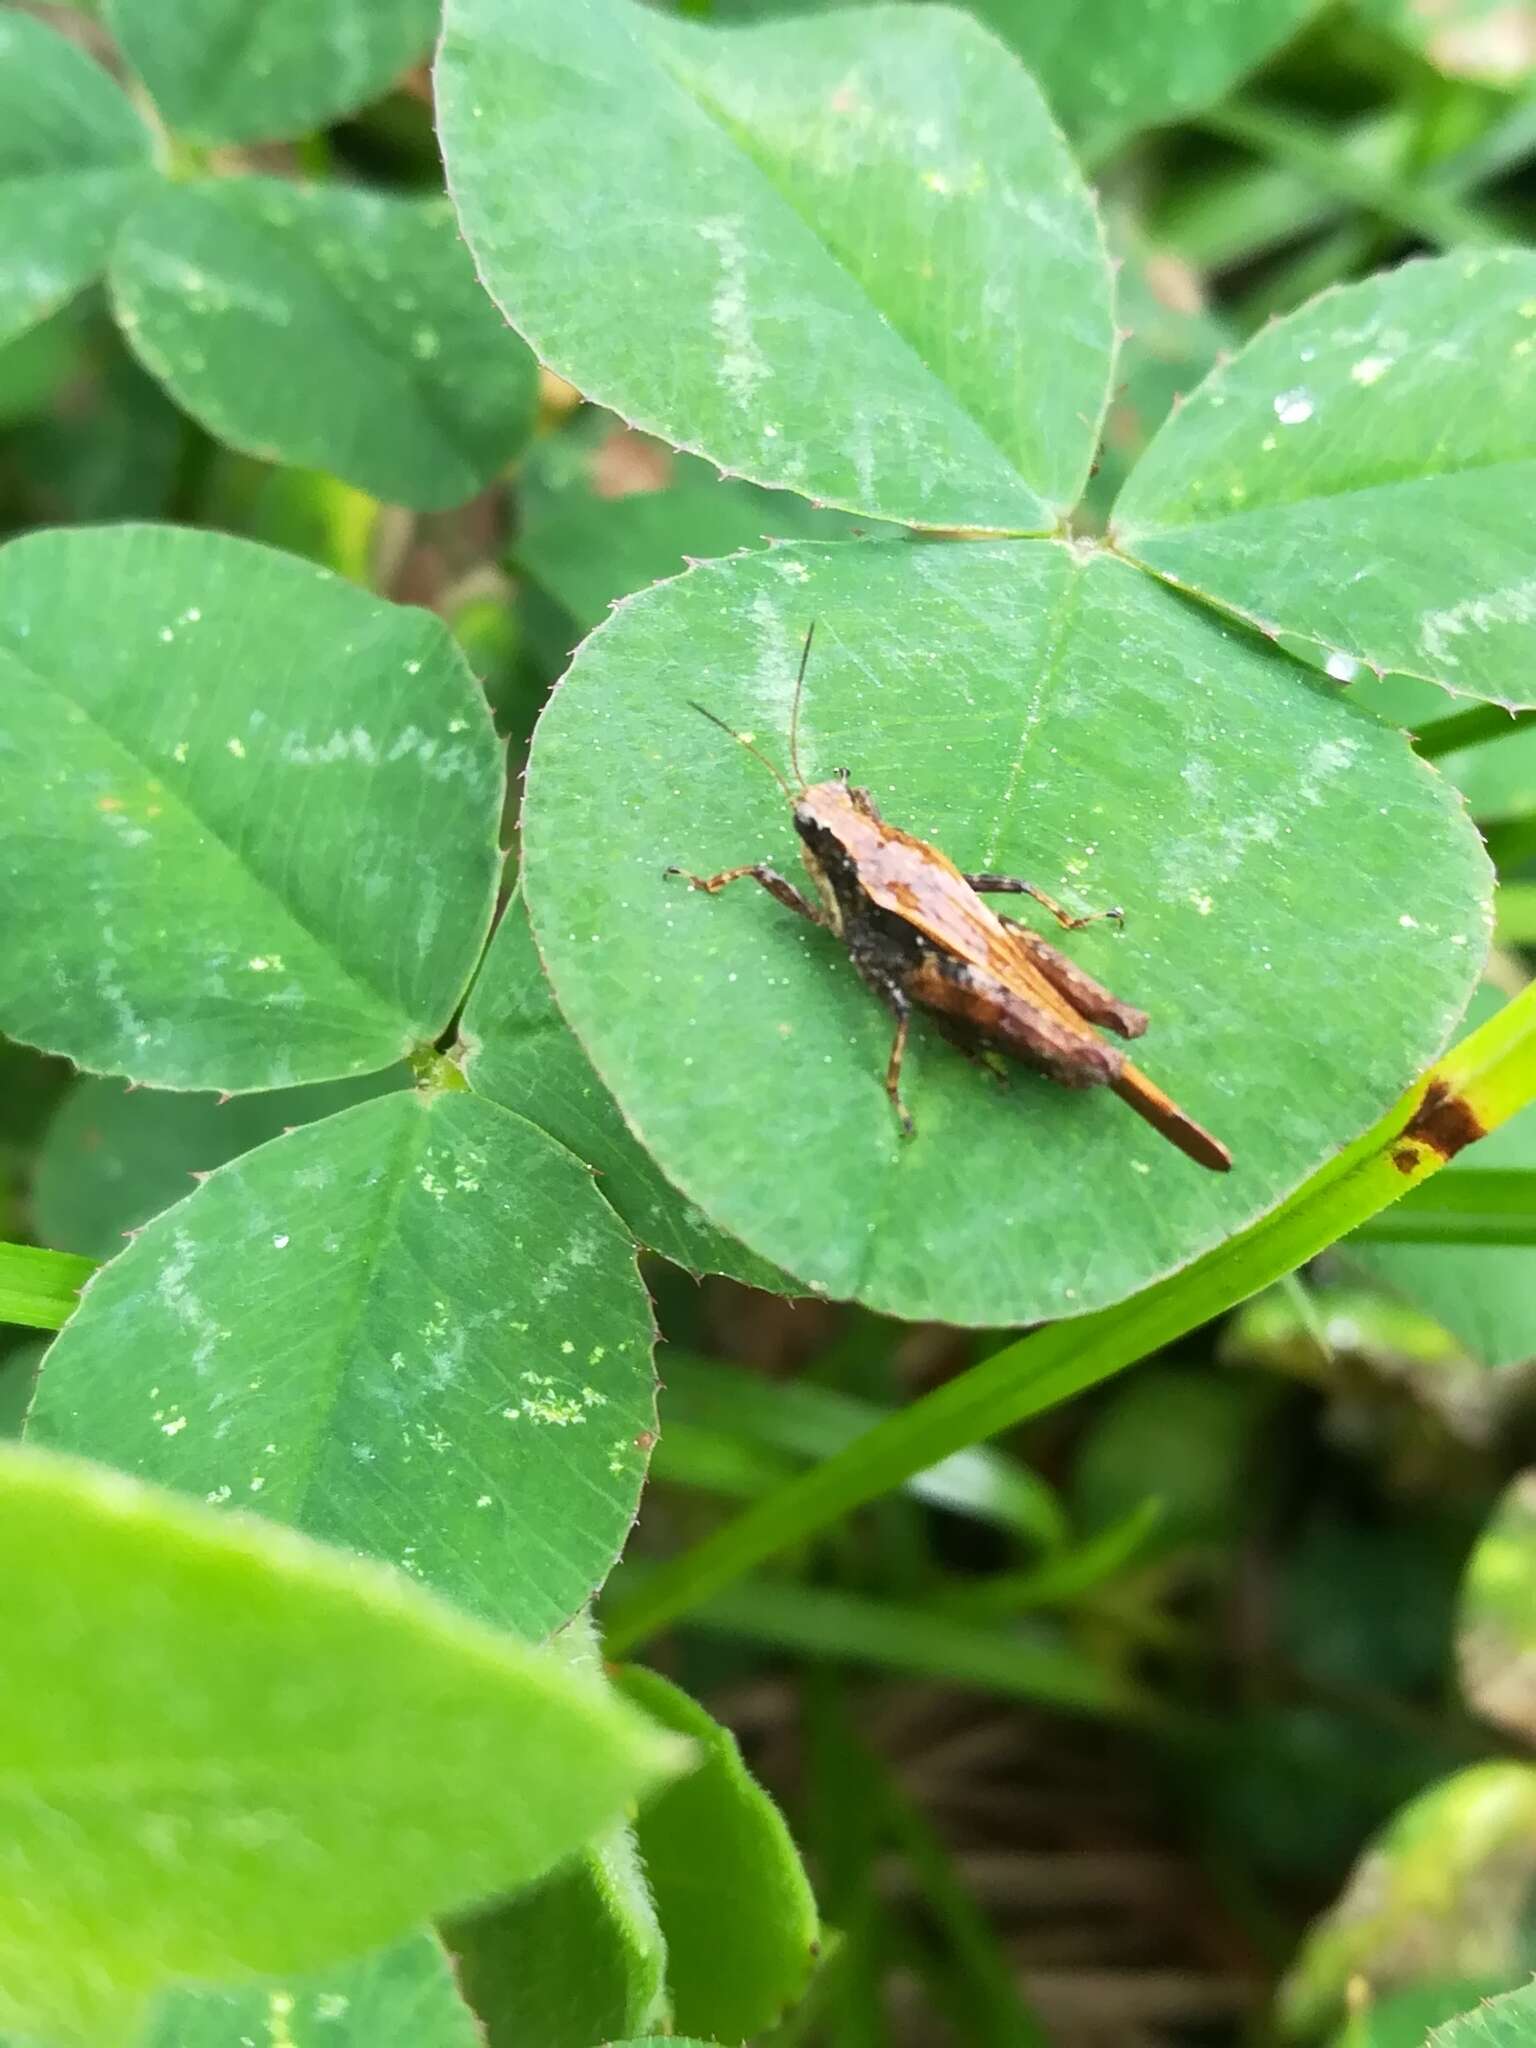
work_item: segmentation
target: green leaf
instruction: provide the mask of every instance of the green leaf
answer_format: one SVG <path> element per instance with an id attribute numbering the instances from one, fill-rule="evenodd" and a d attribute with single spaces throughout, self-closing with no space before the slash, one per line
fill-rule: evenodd
<path id="1" fill-rule="evenodd" d="M 972 0 L 969 7 L 1020 54 L 1039 80 L 1063 125 L 1090 159 L 1102 157 L 1141 129 L 1171 122 L 1214 104 L 1285 42 L 1316 7 L 1319 0 L 1165 0 L 1150 6 L 1143 0 Z"/>
<path id="2" fill-rule="evenodd" d="M 683 570 L 690 560 L 722 556 L 761 546 L 766 539 L 841 539 L 861 536 L 872 526 L 882 535 L 890 530 L 875 521 L 854 529 L 847 516 L 818 510 L 786 492 L 771 493 L 743 483 L 709 482 L 627 493 L 615 499 L 573 492 L 543 518 L 531 517 L 517 536 L 513 559 L 571 614 L 581 636 L 604 622 L 614 601 Z"/>
<path id="3" fill-rule="evenodd" d="M 754 1286 L 794 1292 L 794 1284 L 715 1227 L 665 1180 L 633 1135 L 556 1008 L 518 895 L 509 903 L 473 989 L 461 1023 L 465 1074 L 476 1093 L 535 1122 L 598 1172 L 601 1193 L 641 1243 L 691 1272 L 723 1272 Z"/>
<path id="4" fill-rule="evenodd" d="M 1088 468 L 1113 356 L 1108 273 L 1092 202 L 1027 73 L 970 18 L 946 9 L 891 7 L 722 33 L 614 0 L 450 0 L 437 74 L 439 120 L 451 192 L 483 279 L 543 361 L 631 420 L 748 477 L 872 515 L 920 525 L 1049 530 L 1076 501 Z M 625 284 L 625 319 L 574 274 L 568 252 L 578 244 L 608 251 L 610 281 Z"/>
<path id="5" fill-rule="evenodd" d="M 14 1036 L 64 1053 L 82 1065 L 176 1088 L 260 1089 L 382 1069 L 445 1028 L 484 939 L 496 881 L 502 762 L 482 696 L 445 628 L 425 612 L 394 607 L 292 558 L 211 532 L 125 527 L 29 535 L 0 551 L 0 801 L 8 820 L 7 942 L 0 960 L 0 1025 Z"/>
<path id="6" fill-rule="evenodd" d="M 778 1809 L 747 1771 L 734 1737 L 693 1700 L 656 1673 L 631 1666 L 614 1674 L 617 1689 L 654 1722 L 690 1739 L 702 1761 L 695 1771 L 655 1797 L 635 1822 L 638 1845 L 667 1944 L 667 1979 L 675 2023 L 722 2042 L 753 2037 L 770 2028 L 803 1993 L 815 1962 L 819 1930 L 815 1901 L 790 1834 Z"/>
<path id="7" fill-rule="evenodd" d="M 493 2048 L 577 2048 L 668 2019 L 665 1981 L 666 1947 L 631 1829 L 619 1822 L 584 1845 L 582 1851 L 541 1881 L 482 1913 L 454 1922 L 447 1933 L 460 1979 Z M 600 1692 L 612 1692 L 591 1614 L 584 1612 L 554 1638 L 551 1651 Z"/>
<path id="8" fill-rule="evenodd" d="M 1448 76 L 1513 90 L 1528 84 L 1536 75 L 1536 19 L 1527 0 L 1434 0 L 1431 6 L 1420 0 L 1355 0 L 1356 8 L 1377 25 L 1402 40 Z"/>
<path id="9" fill-rule="evenodd" d="M 1383 1992 L 1432 1976 L 1508 1982 L 1536 1965 L 1536 1952 L 1522 1923 L 1536 1870 L 1536 1768 L 1499 1760 L 1474 1766 L 1436 1784 L 1405 1805 L 1360 1858 L 1339 1901 L 1312 1927 L 1280 1992 L 1280 2014 L 1287 2031 L 1314 2032 L 1337 2014 L 1351 1980 L 1360 1975 Z"/>
<path id="10" fill-rule="evenodd" d="M 484 2036 L 458 1989 L 450 1963 L 437 1936 L 423 1931 L 361 1960 L 235 1990 L 183 1990 L 167 1994 L 157 2006 L 141 2048 L 237 2048 L 237 2043 L 265 2041 L 273 2048 L 484 2048 Z"/>
<path id="11" fill-rule="evenodd" d="M 1471 1705 L 1481 1714 L 1527 1742 L 1536 1741 L 1536 1503 L 1536 1471 L 1527 1471 L 1508 1486 L 1469 1556 L 1461 1589 L 1456 1640 L 1463 1688 Z"/>
<path id="12" fill-rule="evenodd" d="M 101 272 L 120 220 L 156 181 L 147 129 L 110 75 L 74 44 L 16 8 L 8 8 L 0 19 L 0 342 L 39 322 Z"/>
<path id="13" fill-rule="evenodd" d="M 1132 1293 L 1254 1219 L 1379 1112 L 1438 1049 L 1465 1005 L 1486 942 L 1488 866 L 1458 803 L 1401 739 L 1308 675 L 1097 550 L 999 543 L 780 550 L 696 570 L 637 599 L 586 644 L 540 722 L 524 812 L 525 883 L 535 935 L 564 1015 L 660 1169 L 721 1226 L 816 1289 L 901 1316 L 989 1326 L 1072 1314 Z M 904 1143 L 882 1087 L 891 1023 L 825 937 L 747 885 L 712 900 L 663 872 L 673 862 L 700 873 L 759 858 L 792 868 L 798 842 L 769 774 L 689 709 L 692 697 L 782 754 L 800 640 L 810 617 L 822 622 L 805 697 L 801 755 L 813 778 L 849 763 L 895 822 L 932 840 L 963 866 L 1023 873 L 1079 911 L 1125 905 L 1123 936 L 1099 926 L 1063 942 L 1083 966 L 1151 1013 L 1145 1068 L 1235 1152 L 1229 1177 L 1198 1170 L 1107 1095 L 1061 1090 L 1017 1069 L 1007 1096 L 919 1025 L 905 1084 L 918 1134 Z M 1350 848 L 1351 891 L 1336 889 L 1339 847 Z"/>
<path id="14" fill-rule="evenodd" d="M 664 1947 L 630 1830 L 616 1825 L 540 1882 L 480 1914 L 452 1922 L 446 1932 L 459 1980 L 493 2048 L 589 2048 L 636 2024 L 648 2024 L 664 2006 Z"/>
<path id="15" fill-rule="evenodd" d="M 1523 1246 L 1387 1244 L 1351 1237 L 1340 1248 L 1350 1263 L 1447 1328 L 1476 1360 L 1496 1372 L 1520 1366 L 1536 1354 L 1536 1251 Z M 1536 1107 L 1514 1117 L 1452 1163 L 1449 1171 L 1458 1182 L 1494 1169 L 1536 1169 L 1536 1111 Z M 1470 1022 L 1482 1023 L 1499 1011 L 1503 999 L 1489 986 L 1480 987 L 1469 1012 Z"/>
<path id="16" fill-rule="evenodd" d="M 1494 705 L 1479 704 L 1460 710 L 1437 685 L 1411 677 L 1364 675 L 1351 686 L 1352 698 L 1415 734 L 1417 747 L 1465 794 L 1474 817 L 1484 823 L 1524 818 L 1536 811 L 1536 721 L 1528 714 L 1506 714 Z M 1470 743 L 1451 743 L 1457 730 L 1466 731 L 1463 720 L 1498 720 L 1493 729 Z M 1312 650 L 1304 644 L 1297 651 L 1309 659 Z"/>
<path id="17" fill-rule="evenodd" d="M 118 318 L 144 364 L 212 435 L 232 446 L 277 463 L 329 471 L 384 499 L 431 510 L 456 505 L 485 487 L 525 441 L 532 425 L 536 366 L 479 285 L 446 203 L 262 177 L 166 187 L 128 221 L 113 253 L 109 279 Z"/>
<path id="18" fill-rule="evenodd" d="M 1379 1999 L 1352 2013 L 1331 2048 L 1433 2048 L 1425 2041 L 1426 2031 L 1462 2014 L 1477 2000 L 1500 1988 L 1499 1984 L 1436 1979 Z"/>
<path id="19" fill-rule="evenodd" d="M 577 1161 L 530 1124 L 466 1093 L 386 1095 L 270 1143 L 215 1172 L 194 1194 L 153 1222 L 94 1282 L 66 1337 L 51 1349 L 28 1424 L 34 1440 L 88 1453 L 186 1492 L 247 1507 L 397 1563 L 469 1609 L 533 1637 L 569 1619 L 606 1575 L 634 1517 L 655 1419 L 649 1304 L 635 1272 L 632 1246 Z"/>
<path id="20" fill-rule="evenodd" d="M 104 0 L 104 12 L 123 51 L 147 85 L 168 125 L 188 139 L 211 143 L 298 137 L 376 98 L 412 61 L 426 56 L 437 25 L 435 0 L 235 0 L 181 0 L 169 9 L 156 0 Z"/>
<path id="21" fill-rule="evenodd" d="M 487 1631 L 377 1567 L 334 1555 L 287 1531 L 198 1509 L 79 1461 L 0 1446 L 0 1620 L 9 1682 L 0 1691 L 0 1750 L 7 1759 L 0 1871 L 0 2026 L 76 2039 L 125 2038 L 127 2011 L 167 1980 L 310 1970 L 404 1935 L 426 1915 L 535 1878 L 677 1763 L 677 1746 L 624 1706 L 571 1679 L 547 1656 Z"/>
<path id="22" fill-rule="evenodd" d="M 1491 2000 L 1434 2031 L 1425 2048 L 1531 2048 L 1536 2042 L 1536 1984 Z"/>
<path id="23" fill-rule="evenodd" d="M 30 1206 L 36 1233 L 48 1245 L 106 1260 L 122 1250 L 123 1238 L 190 1192 L 190 1182 L 269 1139 L 405 1083 L 405 1071 L 398 1068 L 352 1081 L 231 1098 L 131 1088 L 114 1079 L 85 1078 L 72 1088 L 44 1133 L 35 1164 Z"/>
<path id="24" fill-rule="evenodd" d="M 1347 683 L 1363 665 L 1435 681 L 1454 692 L 1514 705 L 1536 702 L 1536 559 L 1526 514 L 1536 470 L 1536 253 L 1500 249 L 1416 262 L 1325 295 L 1263 331 L 1227 365 L 1215 371 L 1154 439 L 1116 504 L 1112 526 L 1121 548 L 1165 577 L 1263 628 L 1310 640 L 1331 675 Z"/>

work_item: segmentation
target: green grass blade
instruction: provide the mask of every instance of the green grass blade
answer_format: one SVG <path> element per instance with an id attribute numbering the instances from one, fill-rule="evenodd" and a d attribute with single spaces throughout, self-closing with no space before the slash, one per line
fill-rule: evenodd
<path id="1" fill-rule="evenodd" d="M 81 1287 L 96 1269 L 96 1262 L 73 1254 L 7 1243 L 0 1245 L 0 1321 L 49 1331 L 61 1328 L 77 1306 Z"/>

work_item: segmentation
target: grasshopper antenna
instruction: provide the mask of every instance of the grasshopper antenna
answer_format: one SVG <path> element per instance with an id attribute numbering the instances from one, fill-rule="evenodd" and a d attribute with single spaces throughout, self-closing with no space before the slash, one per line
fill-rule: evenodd
<path id="1" fill-rule="evenodd" d="M 789 738 L 790 757 L 794 774 L 802 791 L 806 788 L 806 781 L 798 758 L 798 734 L 804 681 L 815 630 L 814 619 L 808 628 L 801 655 L 793 700 Z"/>
<path id="2" fill-rule="evenodd" d="M 746 736 L 737 732 L 716 714 L 694 700 L 689 700 L 692 708 L 724 732 L 756 758 L 767 769 L 784 792 L 791 805 L 795 800 L 794 793 L 780 771 L 766 755 Z"/>

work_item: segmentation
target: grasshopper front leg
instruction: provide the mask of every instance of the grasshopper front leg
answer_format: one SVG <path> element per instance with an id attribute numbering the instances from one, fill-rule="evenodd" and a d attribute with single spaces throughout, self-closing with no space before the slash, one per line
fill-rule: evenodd
<path id="1" fill-rule="evenodd" d="M 1107 918 L 1123 928 L 1125 912 L 1117 906 L 1076 917 L 1035 885 L 1021 878 L 991 873 L 966 874 L 963 879 L 976 893 L 1014 893 L 1027 895 L 1041 905 L 1064 929 L 1076 930 Z"/>
<path id="2" fill-rule="evenodd" d="M 664 872 L 669 876 L 682 875 L 692 888 L 711 894 L 717 893 L 732 882 L 749 877 L 755 880 L 779 902 L 818 926 L 826 922 L 820 912 L 786 879 L 766 863 L 756 863 L 725 870 L 708 877 L 697 876 L 676 866 L 668 867 Z"/>

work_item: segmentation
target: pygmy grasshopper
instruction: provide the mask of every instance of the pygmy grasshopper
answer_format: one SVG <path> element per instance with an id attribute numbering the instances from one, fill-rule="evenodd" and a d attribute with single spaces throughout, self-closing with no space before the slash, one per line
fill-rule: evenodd
<path id="1" fill-rule="evenodd" d="M 1146 1013 L 1123 1003 L 1025 925 L 985 905 L 983 892 L 1029 895 L 1069 931 L 1104 916 L 1124 921 L 1119 909 L 1076 918 L 1033 883 L 1007 875 L 961 872 L 939 849 L 885 822 L 867 790 L 852 784 L 845 769 L 829 780 L 807 786 L 798 758 L 799 713 L 814 624 L 802 649 L 790 726 L 790 758 L 798 788 L 792 788 L 771 760 L 702 705 L 692 706 L 748 749 L 774 776 L 788 799 L 819 907 L 765 862 L 742 865 L 706 877 L 685 875 L 691 886 L 711 894 L 750 876 L 781 903 L 842 941 L 858 974 L 896 1018 L 884 1084 L 905 1135 L 915 1129 L 899 1087 L 912 1010 L 926 1010 L 944 1036 L 975 1061 L 1006 1054 L 1070 1089 L 1106 1085 L 1178 1149 L 1204 1167 L 1225 1172 L 1233 1163 L 1226 1147 L 1178 1108 L 1154 1083 L 1090 1027 L 1103 1026 L 1126 1040 L 1139 1037 L 1148 1026 Z"/>

